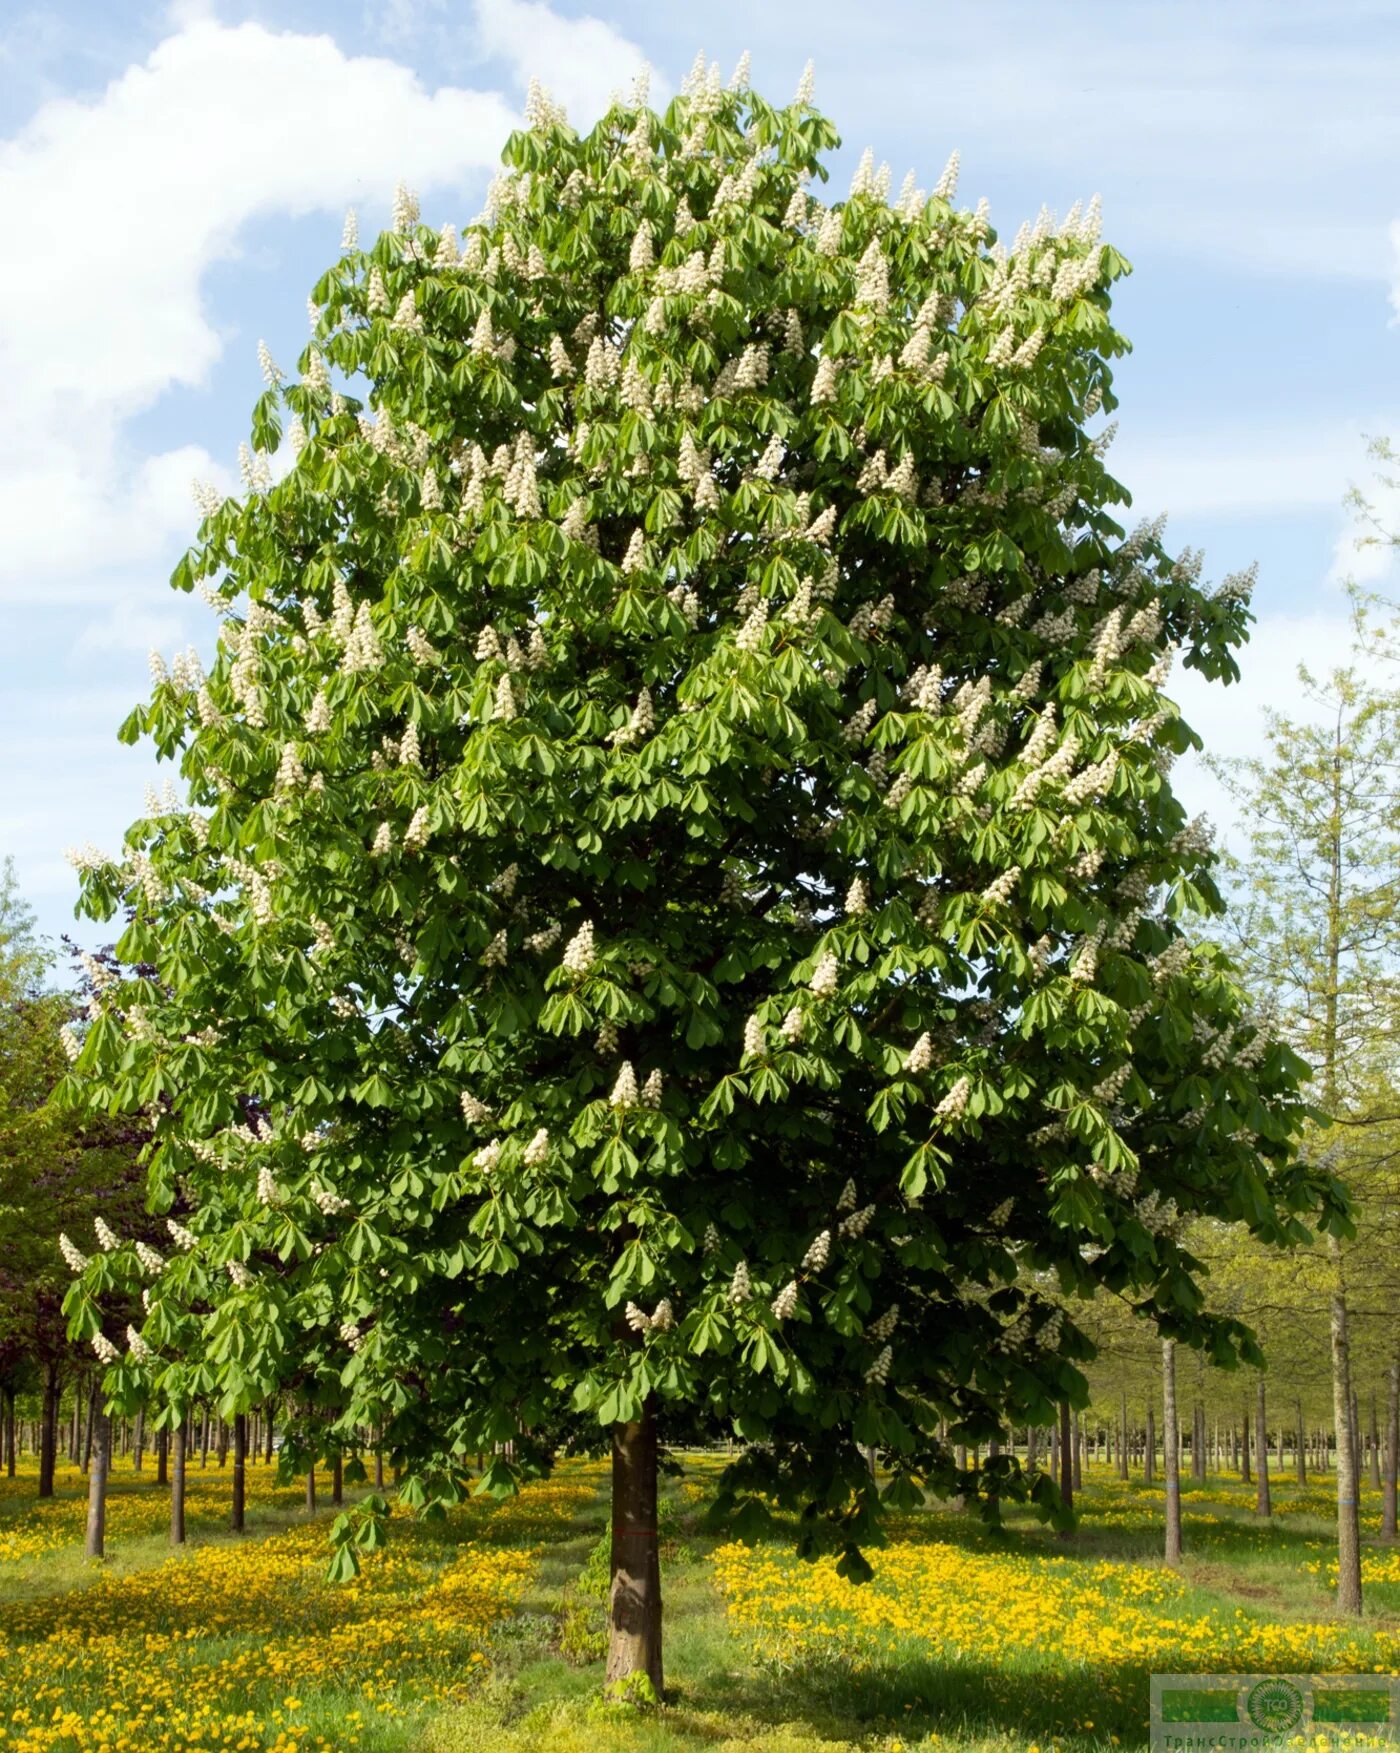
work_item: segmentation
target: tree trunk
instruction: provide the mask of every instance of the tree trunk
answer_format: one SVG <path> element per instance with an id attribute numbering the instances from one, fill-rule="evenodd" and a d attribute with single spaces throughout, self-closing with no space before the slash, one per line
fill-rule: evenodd
<path id="1" fill-rule="evenodd" d="M 157 1436 L 156 1451 L 156 1483 L 158 1487 L 168 1485 L 168 1465 L 169 1433 L 167 1428 L 162 1427 Z"/>
<path id="2" fill-rule="evenodd" d="M 338 1451 L 333 1459 L 332 1476 L 332 1504 L 338 1508 L 343 1504 L 343 1457 Z"/>
<path id="3" fill-rule="evenodd" d="M 53 1498 L 56 1460 L 58 1409 L 58 1373 L 56 1363 L 50 1362 L 45 1365 L 39 1439 L 40 1450 L 38 1488 L 38 1495 L 40 1499 Z"/>
<path id="4" fill-rule="evenodd" d="M 201 1469 L 207 1468 L 208 1456 L 211 1440 L 211 1412 L 207 1402 L 202 1411 L 201 1452 Z"/>
<path id="5" fill-rule="evenodd" d="M 1154 1483 L 1155 1473 L 1155 1460 L 1156 1440 L 1154 1408 L 1149 1404 L 1146 1415 L 1143 1467 L 1143 1485 L 1150 1486 Z"/>
<path id="6" fill-rule="evenodd" d="M 135 1420 L 132 1448 L 133 1452 L 133 1470 L 140 1473 L 144 1470 L 143 1461 L 145 1438 L 145 1408 L 138 1408 Z"/>
<path id="7" fill-rule="evenodd" d="M 4 1392 L 4 1457 L 6 1476 L 11 1479 L 16 1477 L 17 1460 L 16 1451 L 16 1429 L 15 1392 L 13 1388 L 6 1388 Z"/>
<path id="8" fill-rule="evenodd" d="M 1240 1479 L 1246 1484 L 1254 1482 L 1251 1467 L 1251 1448 L 1250 1415 L 1248 1400 L 1244 1402 L 1240 1447 Z"/>
<path id="9" fill-rule="evenodd" d="M 663 1696 L 661 1584 L 657 1527 L 657 1439 L 654 1402 L 648 1401 L 640 1421 L 613 1426 L 612 1439 L 611 1583 L 609 1601 L 609 1642 L 605 1680 L 610 1684 L 625 1681 L 634 1673 L 645 1674 L 658 1700 Z"/>
<path id="10" fill-rule="evenodd" d="M 1358 1616 L 1363 1612 L 1357 1470 L 1352 1428 L 1348 1319 L 1344 1264 L 1341 1249 L 1335 1237 L 1329 1237 L 1329 1252 L 1333 1268 L 1330 1323 L 1336 1451 L 1338 1574 L 1337 1608 L 1340 1612 Z"/>
<path id="11" fill-rule="evenodd" d="M 270 1465 L 274 1458 L 274 1408 L 270 1403 L 265 1412 L 264 1447 L 264 1457 L 266 1464 Z"/>
<path id="12" fill-rule="evenodd" d="M 1074 1501 L 1072 1420 L 1069 1402 L 1061 1402 L 1059 1409 L 1058 1447 L 1059 1477 L 1058 1481 L 1060 1493 L 1066 1508 L 1072 1510 Z M 1061 1530 L 1061 1538 L 1070 1538 L 1070 1530 Z"/>
<path id="13" fill-rule="evenodd" d="M 1084 1440 L 1082 1419 L 1076 1414 L 1072 1422 L 1073 1483 L 1076 1490 L 1082 1489 L 1083 1477 L 1082 1465 Z"/>
<path id="14" fill-rule="evenodd" d="M 1300 1397 L 1295 1403 L 1297 1452 L 1296 1457 L 1296 1482 L 1301 1488 L 1307 1485 L 1307 1472 L 1306 1449 L 1302 1401 Z"/>
<path id="15" fill-rule="evenodd" d="M 232 1531 L 241 1532 L 245 1527 L 245 1476 L 247 1449 L 247 1418 L 245 1413 L 240 1412 L 235 1415 L 233 1422 L 233 1462 L 231 1519 L 230 1524 Z"/>
<path id="16" fill-rule="evenodd" d="M 314 1513 L 317 1508 L 316 1474 L 314 1464 L 308 1469 L 306 1476 L 305 1495 L 305 1506 L 308 1512 Z"/>
<path id="17" fill-rule="evenodd" d="M 1381 1487 L 1380 1452 L 1377 1413 L 1377 1399 L 1374 1390 L 1370 1397 L 1369 1426 L 1369 1478 L 1371 1486 L 1379 1491 Z"/>
<path id="18" fill-rule="evenodd" d="M 1165 1533 L 1164 1556 L 1166 1564 L 1174 1566 L 1180 1565 L 1182 1551 L 1181 1534 L 1179 1427 L 1176 1396 L 1175 1341 L 1167 1337 L 1162 1343 L 1163 1395 L 1163 1463 L 1165 1494 Z"/>
<path id="19" fill-rule="evenodd" d="M 1255 1421 L 1255 1442 L 1257 1481 L 1256 1504 L 1256 1515 L 1266 1518 L 1271 1516 L 1271 1504 L 1267 1434 L 1266 1389 L 1262 1375 L 1257 1384 Z"/>
<path id="20" fill-rule="evenodd" d="M 1121 1395 L 1120 1412 L 1120 1436 L 1118 1454 L 1117 1477 L 1122 1481 L 1127 1481 L 1129 1477 L 1128 1446 L 1129 1441 L 1127 1396 L 1124 1390 Z"/>
<path id="21" fill-rule="evenodd" d="M 173 1435 L 173 1456 L 171 1486 L 170 1540 L 174 1546 L 185 1543 L 185 1506 L 188 1418 L 175 1427 Z"/>
<path id="22" fill-rule="evenodd" d="M 1397 1471 L 1400 1464 L 1400 1350 L 1392 1360 L 1388 1374 L 1388 1391 L 1386 1433 L 1386 1454 L 1383 1499 L 1382 1538 L 1391 1542 L 1397 1538 Z"/>
<path id="23" fill-rule="evenodd" d="M 90 1467 L 85 1549 L 87 1557 L 102 1559 L 105 1554 L 106 1495 L 111 1445 L 111 1419 L 99 1403 L 92 1425 L 92 1450 Z"/>

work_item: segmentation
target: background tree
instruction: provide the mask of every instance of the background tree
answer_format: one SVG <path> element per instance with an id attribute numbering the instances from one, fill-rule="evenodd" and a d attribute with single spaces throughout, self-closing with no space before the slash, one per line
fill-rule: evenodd
<path id="1" fill-rule="evenodd" d="M 1100 238 L 1096 207 L 997 241 L 985 213 L 954 206 L 955 161 L 930 195 L 863 160 L 847 201 L 824 207 L 808 190 L 836 136 L 803 91 L 781 110 L 701 65 L 663 117 L 638 94 L 579 137 L 537 88 L 480 221 L 431 231 L 401 190 L 391 233 L 345 254 L 315 287 L 316 329 L 292 382 L 267 357 L 241 499 L 213 501 L 174 583 L 206 591 L 223 621 L 209 674 L 184 653 L 124 728 L 180 762 L 192 807 L 161 807 L 133 826 L 120 859 L 80 853 L 87 910 L 134 909 L 120 954 L 153 970 L 105 989 L 70 1094 L 155 1114 L 151 1198 L 187 1203 L 130 1352 L 106 1378 L 120 1396 L 189 1343 L 233 1413 L 308 1370 L 340 1376 L 339 1436 L 381 1428 L 410 1505 L 457 1496 L 473 1453 L 503 1444 L 477 1488 L 508 1491 L 568 1410 L 593 1418 L 614 1459 L 610 1680 L 662 1679 L 654 1484 L 659 1421 L 694 1407 L 750 1444 L 725 1474 L 718 1507 L 751 1524 L 770 1497 L 800 1510 L 804 1552 L 835 1543 L 845 1575 L 862 1576 L 880 1508 L 955 1482 L 950 1449 L 1084 1400 L 1090 1341 L 1017 1273 L 1052 1273 L 1069 1298 L 1106 1285 L 1186 1344 L 1256 1358 L 1245 1330 L 1208 1312 L 1176 1218 L 1202 1212 L 1287 1243 L 1342 1211 L 1331 1176 L 1296 1157 L 1299 1061 L 1253 1022 L 1228 959 L 1182 923 L 1217 902 L 1209 861 L 1166 777 L 1192 736 L 1162 691 L 1175 645 L 1206 675 L 1229 678 L 1248 614 L 1238 582 L 1210 595 L 1148 526 L 1125 538 L 1091 419 L 1112 404 L 1109 287 L 1126 265 Z M 92 1263 L 69 1302 L 78 1333 L 139 1263 L 125 1246 Z M 1005 1454 L 979 1475 L 992 1500 L 1026 1488 Z M 296 466 L 271 482 L 283 414 Z"/>
<path id="2" fill-rule="evenodd" d="M 1394 696 L 1350 668 L 1319 682 L 1302 669 L 1300 686 L 1322 715 L 1301 720 L 1270 712 L 1266 719 L 1268 755 L 1221 769 L 1244 808 L 1248 851 L 1241 868 L 1251 901 L 1237 916 L 1235 928 L 1250 980 L 1315 1069 L 1315 1099 L 1336 1140 L 1327 1147 L 1335 1166 L 1347 1169 L 1361 1204 L 1389 1208 L 1386 1190 L 1395 1178 L 1388 1149 L 1368 1159 L 1368 1133 L 1393 1124 L 1390 1067 L 1400 968 L 1400 726 Z M 1348 1613 L 1361 1611 L 1358 1462 L 1355 1450 L 1350 1292 L 1354 1261 L 1335 1230 L 1327 1243 L 1338 1507 L 1339 1605 Z"/>

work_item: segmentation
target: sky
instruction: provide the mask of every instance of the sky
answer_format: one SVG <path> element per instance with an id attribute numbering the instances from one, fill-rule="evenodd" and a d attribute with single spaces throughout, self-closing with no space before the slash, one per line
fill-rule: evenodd
<path id="1" fill-rule="evenodd" d="M 1000 232 L 1100 192 L 1106 236 L 1134 265 L 1115 293 L 1115 320 L 1134 348 L 1117 369 L 1119 435 L 1109 465 L 1133 495 L 1133 518 L 1168 512 L 1168 544 L 1203 548 L 1210 579 L 1257 560 L 1256 628 L 1232 689 L 1178 676 L 1175 697 L 1214 753 L 1230 758 L 1260 749 L 1264 708 L 1299 711 L 1298 663 L 1322 670 L 1349 659 L 1346 581 L 1400 592 L 1395 553 L 1358 546 L 1347 490 L 1376 487 L 1366 438 L 1400 431 L 1400 73 L 1400 7 L 1361 0 L 980 0 L 872 0 L 858 8 L 821 0 L 710 0 L 704 9 L 629 0 L 340 0 L 12 3 L 0 15 L 0 234 L 9 239 L 0 295 L 0 721 L 0 858 L 10 854 L 44 931 L 98 941 L 101 929 L 72 921 L 76 883 L 62 850 L 89 840 L 113 852 L 159 771 L 149 751 L 118 745 L 116 727 L 147 690 L 148 650 L 211 649 L 216 625 L 203 603 L 170 590 L 169 573 L 196 530 L 193 478 L 231 489 L 259 378 L 258 340 L 289 364 L 305 344 L 307 291 L 337 253 L 345 207 L 356 206 L 364 235 L 385 225 L 396 181 L 418 189 L 429 223 L 472 220 L 535 74 L 585 127 L 648 65 L 654 102 L 665 102 L 701 49 L 728 69 L 749 49 L 756 89 L 785 102 L 812 57 L 818 103 L 841 131 L 829 192 L 843 195 L 863 148 L 931 185 L 954 147 L 962 154 L 961 200 L 987 195 Z M 1233 805 L 1198 760 L 1177 768 L 1179 792 L 1237 835 Z M 1400 526 L 1400 503 L 1377 488 L 1381 508 Z"/>

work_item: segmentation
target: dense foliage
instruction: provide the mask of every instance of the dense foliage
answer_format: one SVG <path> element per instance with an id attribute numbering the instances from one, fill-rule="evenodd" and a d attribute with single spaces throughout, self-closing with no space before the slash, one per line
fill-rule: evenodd
<path id="1" fill-rule="evenodd" d="M 847 201 L 824 207 L 810 190 L 836 134 L 804 96 L 781 110 L 702 71 L 662 117 L 635 98 L 580 138 L 538 92 L 477 223 L 431 231 L 401 194 L 392 231 L 344 255 L 315 287 L 315 334 L 290 381 L 269 360 L 241 497 L 212 505 L 174 583 L 209 593 L 223 620 L 210 674 L 185 654 L 126 726 L 178 762 L 190 799 L 137 822 L 119 859 L 83 854 L 88 912 L 134 911 L 118 954 L 150 972 L 106 983 L 67 1094 L 150 1116 L 152 1198 L 172 1216 L 170 1257 L 117 1240 L 80 1277 L 69 1307 L 90 1334 L 113 1287 L 144 1274 L 150 1313 L 107 1379 L 114 1394 L 218 1392 L 246 1406 L 307 1375 L 337 1382 L 343 1425 L 379 1428 L 414 1500 L 453 1493 L 467 1457 L 509 1439 L 486 1484 L 507 1489 L 536 1432 L 575 1414 L 610 1427 L 672 1405 L 754 1441 L 729 1484 L 789 1490 L 858 1572 L 876 1495 L 857 1443 L 883 1450 L 896 1504 L 951 1465 L 939 1433 L 974 1438 L 1082 1396 L 1087 1340 L 1035 1283 L 1045 1273 L 1067 1294 L 1107 1287 L 1222 1362 L 1253 1346 L 1242 1326 L 1207 1314 L 1174 1218 L 1202 1213 L 1283 1242 L 1340 1219 L 1334 1183 L 1296 1157 L 1300 1061 L 1254 1021 L 1225 954 L 1190 938 L 1190 914 L 1216 904 L 1208 846 L 1173 798 L 1167 770 L 1192 737 L 1164 692 L 1171 654 L 1226 679 L 1249 617 L 1236 583 L 1210 595 L 1150 526 L 1125 536 L 1092 420 L 1114 406 L 1109 288 L 1126 264 L 1099 240 L 1096 210 L 1024 228 L 1010 250 L 953 196 L 957 169 L 892 201 L 867 155 Z"/>

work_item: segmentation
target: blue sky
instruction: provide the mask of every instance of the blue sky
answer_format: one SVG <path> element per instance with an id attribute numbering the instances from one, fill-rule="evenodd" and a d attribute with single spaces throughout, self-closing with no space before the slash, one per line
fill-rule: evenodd
<path id="1" fill-rule="evenodd" d="M 304 343 L 306 291 L 337 249 L 346 204 L 377 228 L 400 176 L 419 190 L 430 222 L 470 220 L 533 72 L 587 125 L 645 61 L 664 99 L 702 48 L 728 68 L 749 48 L 758 89 L 785 99 L 812 56 L 819 102 L 844 134 L 831 185 L 842 194 L 863 147 L 932 183 L 953 146 L 963 154 L 962 199 L 988 195 L 1000 230 L 1100 191 L 1107 235 L 1135 264 L 1116 313 L 1135 350 L 1118 371 L 1120 435 L 1110 461 L 1145 516 L 1168 510 L 1171 540 L 1205 548 L 1208 576 L 1259 560 L 1258 625 L 1238 689 L 1181 683 L 1177 696 L 1212 748 L 1229 755 L 1256 747 L 1262 706 L 1296 707 L 1295 666 L 1346 657 L 1345 576 L 1386 587 L 1399 583 L 1375 551 L 1357 551 L 1342 495 L 1371 478 L 1362 435 L 1400 432 L 1400 108 L 1400 10 L 1392 4 L 1166 0 L 988 0 L 968 5 L 714 0 L 704 9 L 622 0 L 371 0 L 364 4 L 164 5 L 11 7 L 0 21 L 0 226 L 10 245 L 0 287 L 0 362 L 9 410 L 0 435 L 0 743 L 7 753 L 0 836 L 48 933 L 71 929 L 75 884 L 62 848 L 88 839 L 114 850 L 156 769 L 146 752 L 121 749 L 114 729 L 145 688 L 148 648 L 211 647 L 213 618 L 165 582 L 195 523 L 191 477 L 231 484 L 258 378 L 258 338 L 289 364 Z M 1229 820 L 1221 795 L 1201 769 L 1184 767 L 1179 782 L 1189 801 Z"/>

